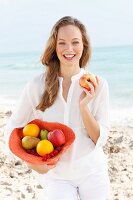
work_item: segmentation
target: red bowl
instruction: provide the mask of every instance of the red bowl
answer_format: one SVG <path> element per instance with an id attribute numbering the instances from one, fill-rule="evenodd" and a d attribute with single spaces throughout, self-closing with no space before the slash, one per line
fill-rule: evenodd
<path id="1" fill-rule="evenodd" d="M 22 147 L 22 143 L 21 140 L 23 136 L 22 130 L 24 129 L 22 128 L 15 128 L 12 132 L 9 139 L 9 147 L 13 154 L 14 154 L 18 157 L 27 162 L 33 164 L 48 164 L 53 165 L 51 164 L 56 164 L 59 159 L 64 152 L 66 152 L 66 151 L 74 141 L 75 139 L 75 135 L 72 129 L 65 125 L 60 123 L 52 122 L 48 122 L 42 121 L 38 119 L 36 119 L 32 121 L 28 123 L 28 124 L 32 123 L 38 125 L 40 129 L 45 129 L 49 131 L 51 131 L 55 129 L 59 129 L 62 130 L 65 136 L 66 142 L 63 146 L 60 152 L 55 156 L 49 159 L 46 160 L 48 161 L 43 161 L 41 156 L 38 156 L 27 153 L 25 149 Z"/>

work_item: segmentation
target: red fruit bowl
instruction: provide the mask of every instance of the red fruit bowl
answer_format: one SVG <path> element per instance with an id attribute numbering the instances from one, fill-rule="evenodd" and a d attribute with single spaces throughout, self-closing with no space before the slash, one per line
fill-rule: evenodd
<path id="1" fill-rule="evenodd" d="M 66 141 L 64 145 L 62 147 L 61 151 L 55 156 L 51 158 L 47 159 L 47 161 L 43 161 L 41 156 L 38 156 L 27 153 L 25 149 L 22 147 L 22 143 L 21 140 L 23 136 L 22 130 L 24 129 L 22 128 L 15 128 L 12 132 L 9 139 L 9 147 L 13 154 L 14 154 L 18 157 L 22 159 L 22 160 L 32 164 L 47 164 L 52 165 L 56 164 L 63 153 L 66 152 L 66 151 L 74 141 L 75 139 L 75 135 L 72 129 L 67 126 L 63 124 L 54 122 L 50 122 L 42 121 L 38 119 L 36 119 L 32 121 L 28 123 L 28 124 L 32 123 L 38 125 L 40 129 L 47 129 L 45 130 L 51 131 L 55 129 L 59 129 L 62 130 L 65 136 Z"/>

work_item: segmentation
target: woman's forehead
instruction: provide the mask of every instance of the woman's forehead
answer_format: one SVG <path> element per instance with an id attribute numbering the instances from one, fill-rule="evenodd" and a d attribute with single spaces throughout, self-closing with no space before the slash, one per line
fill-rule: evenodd
<path id="1" fill-rule="evenodd" d="M 70 37 L 80 39 L 82 37 L 80 29 L 76 26 L 74 25 L 65 25 L 67 26 L 63 26 L 59 28 L 57 36 L 57 39 L 64 39 L 69 37 L 70 39 Z"/>

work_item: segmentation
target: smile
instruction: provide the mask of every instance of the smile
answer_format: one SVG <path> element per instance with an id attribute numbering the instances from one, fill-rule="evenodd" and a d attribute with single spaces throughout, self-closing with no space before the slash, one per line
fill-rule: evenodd
<path id="1" fill-rule="evenodd" d="M 66 54 L 62 56 L 66 57 L 64 58 L 70 60 L 76 55 L 74 54 Z"/>

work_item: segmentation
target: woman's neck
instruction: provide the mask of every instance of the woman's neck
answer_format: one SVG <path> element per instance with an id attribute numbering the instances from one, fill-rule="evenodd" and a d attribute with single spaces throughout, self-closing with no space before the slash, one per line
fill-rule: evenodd
<path id="1" fill-rule="evenodd" d="M 71 79 L 71 77 L 79 73 L 81 68 L 79 67 L 75 68 L 77 67 L 69 67 L 71 68 L 67 67 L 68 68 L 64 67 L 60 67 L 59 74 L 59 76 L 63 77 L 63 79 Z"/>

